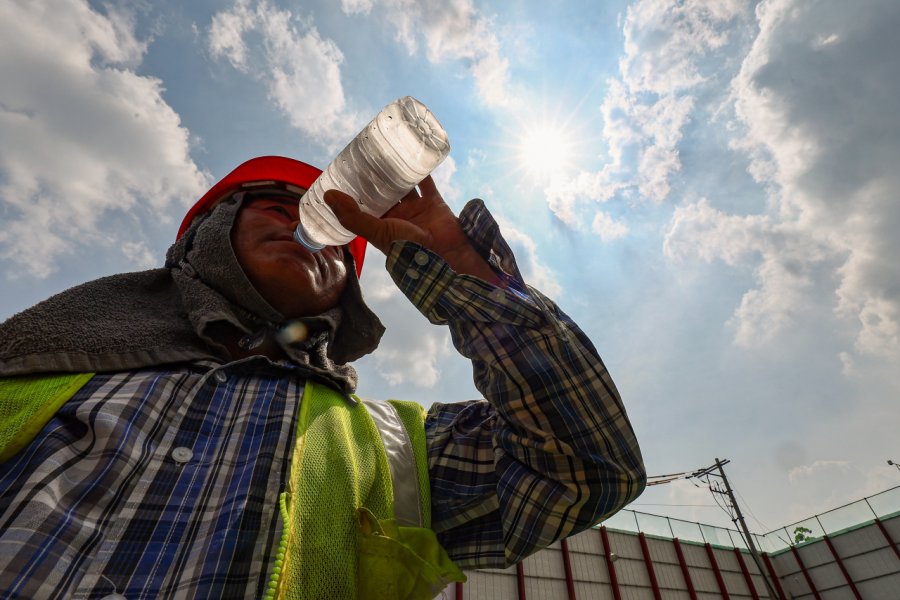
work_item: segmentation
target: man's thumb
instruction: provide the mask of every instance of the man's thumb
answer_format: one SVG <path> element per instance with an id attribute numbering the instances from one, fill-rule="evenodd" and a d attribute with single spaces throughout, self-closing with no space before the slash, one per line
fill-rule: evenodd
<path id="1" fill-rule="evenodd" d="M 371 234 L 372 224 L 368 222 L 372 217 L 360 210 L 356 200 L 347 194 L 338 190 L 332 190 L 325 191 L 324 198 L 325 202 L 331 209 L 343 227 L 355 234 L 367 237 Z"/>
<path id="2" fill-rule="evenodd" d="M 378 218 L 361 210 L 356 201 L 350 196 L 338 190 L 327 190 L 324 196 L 325 202 L 332 210 L 343 227 L 366 240 L 385 254 L 389 253 L 390 245 L 396 240 L 406 240 L 426 245 L 428 235 L 416 225 L 401 219 L 394 218 L 384 219 Z"/>

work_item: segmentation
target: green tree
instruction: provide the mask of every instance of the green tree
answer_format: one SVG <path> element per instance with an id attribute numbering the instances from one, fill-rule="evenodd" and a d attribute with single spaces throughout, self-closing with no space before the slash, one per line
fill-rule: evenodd
<path id="1" fill-rule="evenodd" d="M 812 531 L 808 528 L 802 526 L 794 527 L 794 539 L 795 543 L 799 544 L 808 541 L 812 539 Z"/>

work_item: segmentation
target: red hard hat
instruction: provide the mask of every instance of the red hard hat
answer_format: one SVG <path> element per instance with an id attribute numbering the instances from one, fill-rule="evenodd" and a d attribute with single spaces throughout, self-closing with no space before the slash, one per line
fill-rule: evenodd
<path id="1" fill-rule="evenodd" d="M 280 182 L 308 189 L 322 171 L 301 161 L 279 156 L 265 156 L 251 159 L 238 166 L 210 189 L 198 202 L 193 205 L 184 218 L 178 232 L 176 239 L 180 239 L 195 217 L 209 212 L 218 202 L 245 187 L 257 187 L 247 185 L 265 182 Z M 355 260 L 357 276 L 361 274 L 367 243 L 364 238 L 356 237 L 346 245 Z"/>

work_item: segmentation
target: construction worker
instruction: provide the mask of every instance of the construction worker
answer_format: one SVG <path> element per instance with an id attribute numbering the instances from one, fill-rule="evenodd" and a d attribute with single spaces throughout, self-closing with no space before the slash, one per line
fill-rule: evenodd
<path id="1" fill-rule="evenodd" d="M 431 598 L 470 567 L 505 567 L 612 514 L 643 491 L 645 475 L 637 443 L 616 388 L 589 339 L 551 300 L 526 284 L 493 218 L 480 200 L 470 201 L 456 218 L 429 177 L 380 220 L 360 212 L 354 199 L 333 190 L 325 198 L 345 227 L 361 238 L 311 254 L 290 238 L 298 222 L 298 199 L 321 172 L 309 165 L 283 157 L 259 157 L 242 164 L 213 187 L 189 211 L 162 268 L 107 277 L 72 288 L 18 314 L 0 325 L 0 596 L 7 598 Z M 475 384 L 485 399 L 434 405 L 426 412 L 414 402 L 364 400 L 356 394 L 357 374 L 349 363 L 375 350 L 385 328 L 365 303 L 358 283 L 367 240 L 387 255 L 386 267 L 399 289 L 430 322 L 448 326 L 457 351 L 472 361 Z"/>

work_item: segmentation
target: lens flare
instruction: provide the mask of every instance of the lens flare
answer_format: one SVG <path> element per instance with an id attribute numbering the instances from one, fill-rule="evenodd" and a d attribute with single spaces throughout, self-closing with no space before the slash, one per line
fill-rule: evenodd
<path id="1" fill-rule="evenodd" d="M 551 125 L 537 125 L 526 129 L 519 143 L 519 157 L 521 168 L 529 175 L 540 180 L 550 180 L 563 175 L 571 168 L 572 152 L 573 144 L 568 134 L 562 128 Z"/>

